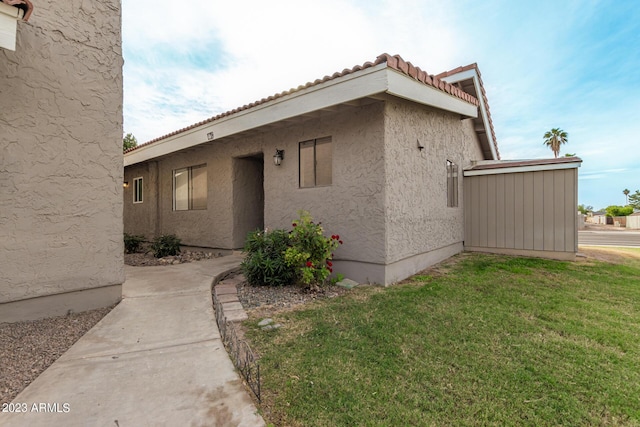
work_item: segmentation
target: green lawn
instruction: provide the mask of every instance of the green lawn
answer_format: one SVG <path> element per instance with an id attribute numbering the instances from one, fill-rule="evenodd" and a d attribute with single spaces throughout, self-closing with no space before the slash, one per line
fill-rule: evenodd
<path id="1" fill-rule="evenodd" d="M 409 282 L 388 288 L 372 287 L 357 288 L 347 296 L 319 302 L 304 309 L 277 315 L 274 320 L 285 326 L 276 332 L 263 332 L 248 323 L 248 335 L 261 360 L 264 418 L 275 425 L 326 426 L 521 425 L 640 425 L 640 258 L 625 258 L 620 265 L 589 260 L 575 263 L 466 253 L 434 273 L 416 276 Z"/>

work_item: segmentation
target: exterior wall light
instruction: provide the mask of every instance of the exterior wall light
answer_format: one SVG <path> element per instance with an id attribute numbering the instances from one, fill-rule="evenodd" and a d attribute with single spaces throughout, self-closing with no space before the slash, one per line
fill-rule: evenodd
<path id="1" fill-rule="evenodd" d="M 130 185 L 129 184 L 128 181 L 124 181 L 126 182 L 123 182 L 123 187 L 126 188 Z"/>
<path id="2" fill-rule="evenodd" d="M 276 148 L 276 152 L 274 156 L 273 155 L 274 163 L 276 166 L 280 166 L 284 157 L 284 150 L 280 150 Z"/>

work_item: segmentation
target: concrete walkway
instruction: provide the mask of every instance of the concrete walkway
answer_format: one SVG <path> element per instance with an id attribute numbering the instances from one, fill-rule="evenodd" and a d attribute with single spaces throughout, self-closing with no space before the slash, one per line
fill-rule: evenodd
<path id="1" fill-rule="evenodd" d="M 162 267 L 127 267 L 122 302 L 21 393 L 12 403 L 27 403 L 27 413 L 0 413 L 0 426 L 111 426 L 115 427 L 144 426 L 265 426 L 221 342 L 212 306 L 211 285 L 214 279 L 239 266 L 240 258 L 235 255 L 216 259 Z M 38 408 L 46 412 L 35 412 L 33 404 Z"/>

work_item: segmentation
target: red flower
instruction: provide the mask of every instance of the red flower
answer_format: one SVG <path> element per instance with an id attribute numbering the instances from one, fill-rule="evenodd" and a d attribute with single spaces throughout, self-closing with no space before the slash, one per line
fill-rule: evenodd
<path id="1" fill-rule="evenodd" d="M 306 264 L 307 267 L 312 267 L 313 265 L 311 261 L 307 261 Z"/>
<path id="2" fill-rule="evenodd" d="M 329 270 L 332 274 L 333 271 L 332 268 L 329 268 Z"/>
<path id="3" fill-rule="evenodd" d="M 343 244 L 343 241 L 341 240 L 339 240 L 339 244 Z"/>
<path id="4" fill-rule="evenodd" d="M 292 223 L 292 226 L 295 227 L 297 226 L 297 223 L 293 222 L 295 223 Z"/>
<path id="5" fill-rule="evenodd" d="M 330 268 L 332 265 L 332 263 L 328 260 L 327 259 L 327 264 Z"/>
<path id="6" fill-rule="evenodd" d="M 336 237 L 337 236 L 333 235 L 332 234 L 331 239 L 335 239 Z"/>

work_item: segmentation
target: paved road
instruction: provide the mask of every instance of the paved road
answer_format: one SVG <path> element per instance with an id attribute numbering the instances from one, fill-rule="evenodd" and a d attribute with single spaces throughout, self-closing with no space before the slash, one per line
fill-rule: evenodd
<path id="1" fill-rule="evenodd" d="M 586 231 L 580 230 L 578 233 L 578 239 L 579 245 L 613 246 L 619 246 L 640 247 L 640 231 Z"/>

